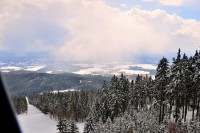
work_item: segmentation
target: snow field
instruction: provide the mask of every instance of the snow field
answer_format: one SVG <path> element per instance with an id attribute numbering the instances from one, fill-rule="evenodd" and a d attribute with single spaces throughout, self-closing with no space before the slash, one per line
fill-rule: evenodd
<path id="1" fill-rule="evenodd" d="M 58 131 L 56 125 L 57 125 L 57 121 L 53 119 L 50 118 L 49 115 L 43 114 L 42 112 L 32 105 L 28 104 L 28 113 L 26 114 L 22 114 L 17 116 L 18 121 L 23 133 L 57 133 Z M 78 128 L 80 133 L 83 133 L 84 125 L 84 123 L 77 123 Z M 28 98 L 27 101 L 28 103 Z"/>

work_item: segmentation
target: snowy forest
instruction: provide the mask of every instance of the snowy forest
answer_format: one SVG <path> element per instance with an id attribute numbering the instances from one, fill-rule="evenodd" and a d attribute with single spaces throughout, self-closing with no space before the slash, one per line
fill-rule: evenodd
<path id="1" fill-rule="evenodd" d="M 58 132 L 63 133 L 77 133 L 78 131 L 75 122 L 85 122 L 84 133 L 200 133 L 200 52 L 197 50 L 194 56 L 188 57 L 185 53 L 181 55 L 181 50 L 179 49 L 176 57 L 174 58 L 172 63 L 168 62 L 167 58 L 163 57 L 158 63 L 157 70 L 155 77 L 147 75 L 138 75 L 135 80 L 129 80 L 126 76 L 122 74 L 119 77 L 114 75 L 111 79 L 110 83 L 104 83 L 98 91 L 79 91 L 60 93 L 62 92 L 54 93 L 46 93 L 35 96 L 29 97 L 29 102 L 41 110 L 44 114 L 49 114 L 52 119 L 58 120 Z"/>

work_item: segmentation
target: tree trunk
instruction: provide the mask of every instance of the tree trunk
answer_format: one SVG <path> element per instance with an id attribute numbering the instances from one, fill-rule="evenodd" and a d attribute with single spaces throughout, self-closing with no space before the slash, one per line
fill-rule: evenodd
<path id="1" fill-rule="evenodd" d="M 138 101 L 139 103 L 138 99 L 139 98 L 137 98 L 135 106 L 136 111 L 138 112 Z"/>
<path id="2" fill-rule="evenodd" d="M 172 101 L 173 101 L 171 97 L 170 101 L 170 105 L 169 116 L 169 120 L 171 118 L 172 108 Z"/>
<path id="3" fill-rule="evenodd" d="M 196 99 L 195 101 L 196 98 L 194 96 L 193 101 L 193 107 L 192 116 L 192 120 L 194 120 L 194 114 L 196 103 Z"/>
<path id="4" fill-rule="evenodd" d="M 199 109 L 200 99 L 198 99 L 197 110 L 196 117 L 199 118 Z"/>
<path id="5" fill-rule="evenodd" d="M 161 124 L 162 118 L 162 99 L 160 102 L 160 107 L 159 120 L 159 124 Z"/>
<path id="6" fill-rule="evenodd" d="M 177 85 L 176 92 L 176 104 L 175 117 L 175 123 L 177 123 L 178 119 L 179 105 L 179 101 L 178 103 L 179 98 L 178 95 L 179 97 L 178 92 L 179 94 L 178 87 Z"/>
<path id="7" fill-rule="evenodd" d="M 162 120 L 161 121 L 165 120 L 164 119 L 165 113 L 165 104 L 163 104 L 162 109 Z"/>
<path id="8" fill-rule="evenodd" d="M 183 104 L 182 109 L 182 119 L 184 119 L 185 107 L 184 109 L 185 105 L 184 107 L 185 103 L 185 101 L 183 97 L 182 101 L 183 99 L 182 106 Z"/>
<path id="9" fill-rule="evenodd" d="M 188 100 L 188 99 L 186 95 L 185 104 L 185 111 L 184 118 L 184 122 L 186 122 L 187 112 Z"/>
<path id="10" fill-rule="evenodd" d="M 162 98 L 163 100 L 162 95 L 162 91 L 161 89 L 160 96 L 160 107 L 159 120 L 159 124 L 161 124 L 162 120 L 162 107 L 163 103 Z"/>
<path id="11" fill-rule="evenodd" d="M 197 94 L 196 96 L 197 92 L 197 88 L 195 87 L 194 91 L 195 89 L 194 93 L 193 102 L 193 107 L 192 116 L 192 120 L 194 120 L 194 113 L 196 106 L 196 102 Z"/>

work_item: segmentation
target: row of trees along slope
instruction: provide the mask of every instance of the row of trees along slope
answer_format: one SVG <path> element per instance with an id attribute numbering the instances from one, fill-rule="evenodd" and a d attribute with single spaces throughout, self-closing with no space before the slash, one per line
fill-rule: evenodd
<path id="1" fill-rule="evenodd" d="M 119 127 L 120 123 L 125 119 L 127 124 L 127 128 L 123 128 L 129 131 L 139 131 L 144 129 L 147 131 L 155 129 L 154 131 L 161 131 L 161 128 L 170 126 L 170 121 L 172 121 L 176 124 L 186 122 L 188 117 L 188 111 L 192 112 L 191 121 L 199 126 L 200 116 L 200 112 L 199 108 L 200 100 L 200 54 L 197 50 L 194 56 L 188 58 L 186 54 L 181 55 L 181 52 L 179 48 L 177 55 L 173 60 L 172 65 L 170 65 L 167 59 L 163 57 L 158 64 L 157 71 L 154 79 L 150 76 L 146 76 L 138 75 L 135 81 L 129 81 L 122 73 L 119 79 L 116 75 L 112 77 L 110 84 L 104 84 L 101 90 L 97 92 L 91 91 L 86 91 L 62 93 L 53 94 L 51 93 L 41 95 L 31 98 L 31 103 L 33 104 L 44 112 L 48 112 L 56 118 L 61 119 L 65 118 L 77 121 L 90 121 L 88 122 L 101 126 L 93 130 L 101 129 L 103 130 L 102 126 L 109 121 Z M 189 126 L 187 129 L 188 123 L 186 126 L 182 126 L 185 130 L 189 131 Z M 200 126 L 194 129 L 200 131 Z"/>
<path id="2" fill-rule="evenodd" d="M 27 113 L 28 109 L 28 106 L 27 101 L 25 97 L 18 97 L 14 96 L 13 98 L 12 96 L 12 103 L 14 107 L 15 111 L 18 115 L 20 114 Z"/>

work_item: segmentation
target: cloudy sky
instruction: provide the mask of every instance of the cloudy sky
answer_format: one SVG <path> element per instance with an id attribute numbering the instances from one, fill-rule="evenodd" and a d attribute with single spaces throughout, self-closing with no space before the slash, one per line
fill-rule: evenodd
<path id="1" fill-rule="evenodd" d="M 196 49 L 200 46 L 200 9 L 198 6 L 200 2 L 199 0 L 0 0 L 0 52 L 6 52 L 11 53 L 15 56 L 24 56 L 30 54 L 39 54 L 43 53 L 52 57 L 59 61 L 78 62 L 91 62 L 91 63 L 120 61 L 138 62 L 153 59 L 158 59 L 164 56 L 170 58 L 176 55 L 178 48 L 180 48 L 189 55 L 193 54 Z"/>

